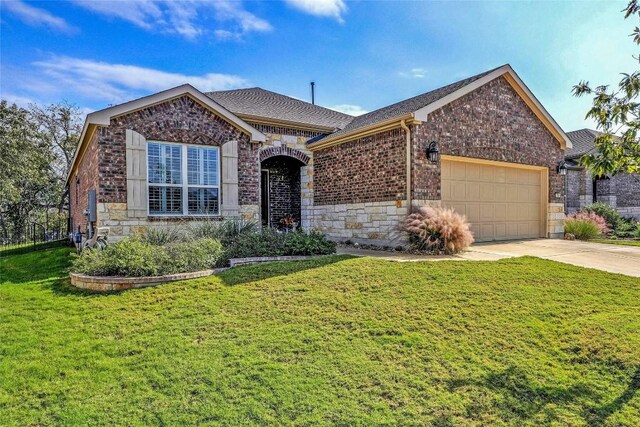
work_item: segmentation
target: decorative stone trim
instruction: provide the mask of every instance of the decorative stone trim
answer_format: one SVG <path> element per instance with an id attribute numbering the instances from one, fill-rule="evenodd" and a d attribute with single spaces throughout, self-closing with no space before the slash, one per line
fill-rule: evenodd
<path id="1" fill-rule="evenodd" d="M 298 150 L 285 146 L 271 146 L 263 149 L 260 153 L 259 157 L 261 162 L 271 157 L 278 156 L 285 156 L 292 157 L 300 161 L 306 165 L 309 163 L 310 157 L 306 154 Z"/>
<path id="2" fill-rule="evenodd" d="M 223 221 L 228 218 L 217 215 L 218 216 L 211 215 L 213 216 L 147 216 L 147 220 L 150 222 L 173 222 L 196 221 L 214 221 L 219 222 Z"/>
<path id="3" fill-rule="evenodd" d="M 135 288 L 139 288 L 156 286 L 165 283 L 183 280 L 199 278 L 209 276 L 226 269 L 211 269 L 194 272 L 182 273 L 160 276 L 131 277 L 111 276 L 92 276 L 70 273 L 71 285 L 79 288 L 99 292 L 117 291 Z"/>
<path id="4" fill-rule="evenodd" d="M 309 256 L 285 256 L 263 257 L 232 258 L 229 261 L 230 268 L 241 265 L 265 262 L 282 261 L 307 260 L 316 258 L 326 255 L 313 255 Z"/>

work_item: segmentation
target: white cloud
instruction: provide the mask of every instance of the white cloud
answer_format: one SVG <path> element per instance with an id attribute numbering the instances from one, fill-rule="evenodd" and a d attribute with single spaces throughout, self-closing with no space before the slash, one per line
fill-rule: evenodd
<path id="1" fill-rule="evenodd" d="M 31 104 L 37 104 L 37 102 L 31 98 L 10 93 L 3 93 L 0 95 L 0 99 L 5 100 L 10 105 L 15 104 L 19 107 L 24 108 L 29 108 Z"/>
<path id="2" fill-rule="evenodd" d="M 34 7 L 20 0 L 12 0 L 10 1 L 4 1 L 2 4 L 8 11 L 16 16 L 29 25 L 39 27 L 43 26 L 58 31 L 65 33 L 74 33 L 78 31 L 78 29 L 70 25 L 62 18 L 58 17 L 43 9 Z"/>
<path id="3" fill-rule="evenodd" d="M 123 102 L 147 93 L 160 91 L 186 83 L 190 83 L 201 91 L 221 90 L 248 86 L 248 82 L 239 76 L 215 73 L 209 73 L 201 75 L 192 75 L 166 72 L 156 69 L 124 64 L 116 64 L 64 56 L 54 56 L 46 60 L 38 61 L 33 63 L 37 70 L 36 74 L 24 79 L 21 87 L 32 93 L 44 93 L 52 95 L 62 91 L 79 95 L 87 99 L 98 100 L 114 103 Z"/>
<path id="4" fill-rule="evenodd" d="M 265 20 L 256 16 L 244 9 L 241 1 L 225 0 L 208 1 L 196 0 L 173 1 L 159 0 L 126 0 L 122 1 L 110 0 L 97 1 L 93 0 L 72 0 L 79 6 L 105 16 L 123 20 L 147 31 L 177 34 L 187 39 L 195 39 L 200 36 L 211 33 L 222 40 L 235 39 L 241 39 L 245 35 L 252 32 L 267 32 L 272 30 L 272 26 Z M 211 18 L 224 27 L 211 30 Z"/>
<path id="5" fill-rule="evenodd" d="M 347 114 L 354 116 L 362 115 L 368 112 L 368 111 L 357 105 L 347 104 L 341 104 L 333 106 L 327 107 L 327 108 Z"/>
<path id="6" fill-rule="evenodd" d="M 335 18 L 340 23 L 344 22 L 342 15 L 348 10 L 344 0 L 286 0 L 287 3 L 299 10 L 315 16 Z"/>
<path id="7" fill-rule="evenodd" d="M 399 72 L 400 77 L 415 78 L 423 78 L 427 75 L 427 70 L 423 68 L 413 68 L 407 72 L 403 71 Z"/>

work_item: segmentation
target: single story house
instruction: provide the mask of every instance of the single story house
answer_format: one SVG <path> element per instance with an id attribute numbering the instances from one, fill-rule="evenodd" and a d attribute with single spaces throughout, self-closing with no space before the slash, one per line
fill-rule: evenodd
<path id="1" fill-rule="evenodd" d="M 597 150 L 594 140 L 598 135 L 597 131 L 589 129 L 582 129 L 566 133 L 574 145 L 565 152 L 565 160 L 568 169 L 566 179 L 566 213 L 573 213 L 594 202 L 603 202 L 614 208 L 624 217 L 640 219 L 640 174 L 619 173 L 613 176 L 594 176 L 578 164 L 581 156 Z"/>
<path id="2" fill-rule="evenodd" d="M 400 226 L 413 205 L 448 206 L 467 216 L 477 241 L 563 236 L 565 178 L 557 170 L 572 142 L 508 64 L 356 117 L 262 89 L 254 88 L 203 93 L 188 84 L 88 114 L 68 178 L 72 227 L 108 226 L 116 238 L 151 226 L 204 218 L 241 218 L 275 226 L 288 214 L 305 229 L 318 229 L 335 240 L 380 244 L 397 244 L 405 239 Z"/>

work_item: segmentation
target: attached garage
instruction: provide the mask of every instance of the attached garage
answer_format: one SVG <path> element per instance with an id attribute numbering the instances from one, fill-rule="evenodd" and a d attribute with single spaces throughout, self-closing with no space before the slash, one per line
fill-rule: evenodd
<path id="1" fill-rule="evenodd" d="M 546 237 L 546 221 L 548 185 L 548 168 L 510 163 L 466 158 L 457 158 L 453 156 L 443 156 L 441 175 L 442 204 L 466 215 L 477 242 Z"/>

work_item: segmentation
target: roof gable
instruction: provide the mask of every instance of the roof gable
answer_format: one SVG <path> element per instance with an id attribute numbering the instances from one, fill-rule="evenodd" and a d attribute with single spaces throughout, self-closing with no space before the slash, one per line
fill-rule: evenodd
<path id="1" fill-rule="evenodd" d="M 96 126 L 109 126 L 112 118 L 127 114 L 183 96 L 187 96 L 193 99 L 204 107 L 223 119 L 242 132 L 248 134 L 254 142 L 265 142 L 266 136 L 241 119 L 189 84 L 185 84 L 180 86 L 137 99 L 88 114 L 86 118 L 80 138 L 80 142 L 75 152 L 67 178 L 67 184 L 71 176 L 85 151 L 90 128 L 95 129 Z"/>
<path id="2" fill-rule="evenodd" d="M 427 121 L 430 113 L 454 101 L 499 77 L 504 77 L 546 127 L 559 142 L 563 149 L 571 147 L 571 141 L 557 123 L 544 108 L 509 65 L 499 67 L 402 101 L 354 118 L 345 128 L 311 145 L 313 148 L 339 143 L 353 135 L 370 130 L 373 131 L 380 126 L 387 125 L 392 122 L 407 119 L 419 121 Z"/>

